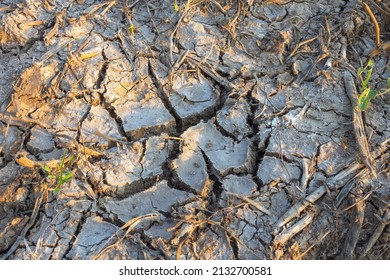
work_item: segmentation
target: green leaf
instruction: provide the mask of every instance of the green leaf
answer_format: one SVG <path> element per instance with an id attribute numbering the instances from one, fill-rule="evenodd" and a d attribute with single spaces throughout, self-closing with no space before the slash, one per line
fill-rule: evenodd
<path id="1" fill-rule="evenodd" d="M 376 90 L 372 90 L 369 88 L 368 88 L 359 96 L 358 101 L 358 106 L 361 111 L 365 111 L 367 108 L 371 100 L 376 96 L 378 92 Z"/>
<path id="2" fill-rule="evenodd" d="M 42 168 L 45 172 L 50 173 L 51 171 L 51 170 L 47 165 L 43 165 Z"/>
<path id="3" fill-rule="evenodd" d="M 76 156 L 74 155 L 72 155 L 69 160 L 68 162 L 68 166 L 70 166 L 75 162 L 76 158 Z"/>
<path id="4" fill-rule="evenodd" d="M 129 35 L 131 36 L 135 36 L 134 35 L 136 31 L 136 28 L 134 24 L 132 23 L 131 23 L 128 30 L 129 31 Z"/>
<path id="5" fill-rule="evenodd" d="M 69 181 L 73 178 L 73 175 L 71 171 L 66 170 L 62 172 L 59 179 L 58 185 L 61 185 Z"/>
<path id="6" fill-rule="evenodd" d="M 367 88 L 369 84 L 369 80 L 370 81 L 373 69 L 373 65 L 372 60 L 369 60 L 366 67 L 365 68 L 365 72 L 367 72 L 366 75 L 366 79 L 365 79 L 363 84 L 363 88 Z"/>
<path id="7" fill-rule="evenodd" d="M 53 188 L 53 194 L 56 195 L 59 193 L 60 187 L 61 186 L 57 186 L 54 190 Z"/>
<path id="8" fill-rule="evenodd" d="M 178 13 L 177 12 L 179 11 L 179 5 L 178 5 L 176 0 L 174 0 L 173 7 L 174 5 L 174 12 Z"/>
<path id="9" fill-rule="evenodd" d="M 357 73 L 360 80 L 362 84 L 360 90 L 362 92 L 366 90 L 369 86 L 369 82 L 371 78 L 374 66 L 374 64 L 372 60 L 369 60 L 364 68 L 358 68 Z M 365 77 L 365 78 L 363 77 L 364 75 Z"/>
<path id="10" fill-rule="evenodd" d="M 387 85 L 390 86 L 390 77 L 388 78 L 387 79 Z"/>

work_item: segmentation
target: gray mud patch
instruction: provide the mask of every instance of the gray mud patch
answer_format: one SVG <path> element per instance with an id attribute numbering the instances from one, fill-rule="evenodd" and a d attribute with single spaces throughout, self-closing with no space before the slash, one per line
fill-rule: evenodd
<path id="1" fill-rule="evenodd" d="M 2 1 L 0 9 L 0 258 L 8 259 L 389 259 L 389 175 L 390 103 L 388 94 L 376 97 L 362 116 L 369 154 L 375 166 L 368 168 L 355 137 L 353 108 L 347 92 L 345 73 L 351 73 L 358 89 L 357 69 L 367 62 L 369 52 L 375 45 L 374 30 L 368 16 L 357 1 L 202 1 L 196 4 L 191 1 L 178 1 L 180 11 L 174 12 L 172 1 L 136 1 L 129 7 L 126 1 L 63 1 Z M 376 67 L 370 82 L 377 89 L 385 87 L 390 74 L 388 51 L 372 57 Z M 381 28 L 383 42 L 389 42 L 389 15 L 372 6 Z"/>

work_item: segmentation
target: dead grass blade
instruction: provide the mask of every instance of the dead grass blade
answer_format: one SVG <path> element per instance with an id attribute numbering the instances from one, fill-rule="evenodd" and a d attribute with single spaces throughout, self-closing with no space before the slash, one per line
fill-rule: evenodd
<path id="1" fill-rule="evenodd" d="M 130 220 L 118 230 L 109 238 L 108 239 L 102 247 L 96 254 L 96 255 L 91 257 L 92 260 L 96 260 L 103 255 L 102 254 L 121 243 L 127 235 L 131 233 L 132 230 L 138 225 L 142 222 L 146 221 L 151 222 L 155 222 L 161 220 L 161 214 L 155 213 L 152 213 L 144 215 L 132 219 Z M 119 239 L 114 243 L 106 247 L 106 246 L 116 235 Z M 125 233 L 120 237 L 119 238 L 119 233 L 126 229 Z"/>
<path id="2" fill-rule="evenodd" d="M 366 134 L 365 130 L 365 126 L 363 121 L 362 114 L 357 105 L 358 103 L 358 98 L 357 91 L 352 74 L 348 71 L 344 71 L 344 81 L 346 92 L 349 98 L 352 105 L 353 113 L 353 126 L 355 138 L 359 153 L 361 159 L 369 170 L 370 170 L 374 177 L 377 177 L 377 173 L 374 165 L 374 161 L 370 153 Z"/>
<path id="3" fill-rule="evenodd" d="M 312 249 L 316 246 L 320 244 L 326 237 L 327 236 L 328 236 L 331 231 L 329 230 L 327 230 L 320 239 L 310 246 L 309 247 L 309 248 L 304 251 L 304 252 L 299 255 L 295 257 L 294 256 L 294 260 L 300 260 Z"/>
<path id="4" fill-rule="evenodd" d="M 274 246 L 282 246 L 289 240 L 304 229 L 306 227 L 313 221 L 315 214 L 313 213 L 308 213 L 301 219 L 293 225 L 280 233 L 274 238 L 273 243 Z"/>
<path id="5" fill-rule="evenodd" d="M 40 161 L 34 161 L 30 159 L 27 157 L 28 153 L 24 150 L 18 151 L 15 157 L 15 161 L 20 165 L 29 168 L 33 169 L 34 168 L 41 168 L 44 166 L 46 166 L 52 169 L 53 169 L 60 165 L 63 160 L 65 164 L 71 160 L 71 157 L 63 159 L 56 160 Z"/>
<path id="6" fill-rule="evenodd" d="M 383 216 L 379 218 L 380 222 L 380 223 L 377 227 L 374 232 L 365 245 L 362 251 L 361 256 L 366 256 L 369 251 L 370 251 L 377 241 L 382 234 L 386 226 L 390 224 L 390 211 L 388 208 L 383 215 Z"/>
<path id="7" fill-rule="evenodd" d="M 341 258 L 344 259 L 351 259 L 357 243 L 361 230 L 364 218 L 365 201 L 363 200 L 358 200 L 355 196 L 352 201 L 353 202 L 351 203 L 355 205 L 354 210 L 352 214 L 351 220 L 352 222 L 346 235 L 343 249 L 341 253 Z"/>
<path id="8" fill-rule="evenodd" d="M 311 205 L 326 193 L 328 189 L 333 190 L 339 189 L 339 188 L 344 186 L 351 178 L 356 176 L 356 172 L 364 166 L 361 164 L 355 163 L 346 169 L 342 171 L 335 176 L 329 179 L 326 183 L 326 185 L 320 186 L 305 198 L 298 202 L 294 205 L 281 216 L 275 224 L 276 230 L 278 230 L 287 223 L 297 216 L 310 205 Z"/>
<path id="9" fill-rule="evenodd" d="M 272 216 L 272 213 L 258 202 L 255 201 L 245 196 L 229 192 L 226 193 L 229 195 L 234 196 L 246 202 L 254 207 L 258 210 L 268 215 L 268 216 Z"/>

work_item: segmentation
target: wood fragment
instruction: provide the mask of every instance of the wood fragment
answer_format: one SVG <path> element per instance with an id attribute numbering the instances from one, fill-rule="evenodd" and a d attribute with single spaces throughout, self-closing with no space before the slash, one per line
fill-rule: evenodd
<path id="1" fill-rule="evenodd" d="M 390 17 L 390 6 L 387 5 L 383 3 L 381 7 L 379 4 L 378 4 L 373 0 L 367 0 L 371 5 L 375 7 L 375 9 L 376 9 L 385 16 Z"/>
<path id="2" fill-rule="evenodd" d="M 230 91 L 234 89 L 238 90 L 237 89 L 233 84 L 226 79 L 222 77 L 217 73 L 213 69 L 211 65 L 205 62 L 202 62 L 190 56 L 187 56 L 187 60 L 195 67 L 198 68 L 208 76 L 210 77 L 216 82 L 226 89 L 226 90 Z"/>
<path id="3" fill-rule="evenodd" d="M 32 160 L 27 157 L 28 153 L 24 149 L 20 151 L 19 150 L 15 156 L 15 161 L 20 165 L 31 169 L 38 168 L 42 168 L 45 166 L 49 167 L 51 169 L 57 168 L 61 163 L 61 162 L 66 163 L 70 161 L 72 157 L 68 157 L 64 159 L 55 160 L 41 161 L 36 161 Z"/>
<path id="4" fill-rule="evenodd" d="M 335 202 L 336 208 L 340 207 L 341 204 L 343 200 L 347 197 L 349 193 L 355 185 L 355 181 L 353 180 L 352 180 L 346 184 L 341 190 L 336 198 L 336 204 Z"/>
<path id="5" fill-rule="evenodd" d="M 327 230 L 321 237 L 321 238 L 314 243 L 315 244 L 310 245 L 308 249 L 307 249 L 302 253 L 295 257 L 294 256 L 294 260 L 298 260 L 302 259 L 302 257 L 306 255 L 310 250 L 321 243 L 331 231 L 329 230 Z"/>
<path id="6" fill-rule="evenodd" d="M 314 37 L 299 43 L 295 46 L 293 50 L 288 57 L 289 58 L 290 58 L 295 55 L 295 54 L 298 50 L 298 49 L 306 44 L 310 43 L 317 39 L 319 37 L 317 36 L 315 37 Z"/>
<path id="7" fill-rule="evenodd" d="M 62 23 L 64 19 L 65 13 L 66 15 L 66 11 L 65 9 L 60 12 L 57 13 L 55 17 L 55 21 L 54 25 L 51 30 L 47 33 L 43 39 L 46 45 L 50 45 L 52 44 L 51 41 L 52 38 L 57 35 L 59 27 Z"/>
<path id="8" fill-rule="evenodd" d="M 365 200 L 360 200 L 356 197 L 353 197 L 352 204 L 355 205 L 352 215 L 351 220 L 351 224 L 346 235 L 344 244 L 343 249 L 340 255 L 341 259 L 351 259 L 355 250 L 358 239 L 360 235 L 361 230 L 364 218 Z"/>
<path id="9" fill-rule="evenodd" d="M 312 204 L 325 194 L 327 190 L 325 186 L 320 186 L 305 198 L 300 201 L 294 205 L 279 218 L 275 225 L 277 229 L 281 228 L 283 226 L 294 218 L 298 216 L 306 207 Z"/>
<path id="10" fill-rule="evenodd" d="M 368 169 L 363 169 L 363 170 L 359 172 L 356 176 L 345 184 L 340 191 L 336 198 L 336 207 L 338 208 L 341 204 L 343 200 L 344 200 L 355 185 L 358 178 L 361 178 L 367 176 L 369 172 Z"/>
<path id="11" fill-rule="evenodd" d="M 35 21 L 28 22 L 22 23 L 18 26 L 22 28 L 26 28 L 30 27 L 43 25 L 45 22 L 42 20 L 37 20 Z"/>
<path id="12" fill-rule="evenodd" d="M 129 142 L 121 140 L 122 139 L 119 139 L 112 137 L 109 136 L 104 134 L 97 130 L 94 130 L 93 133 L 94 134 L 97 136 L 101 137 L 113 142 L 119 143 L 125 145 L 131 144 Z"/>
<path id="13" fill-rule="evenodd" d="M 255 201 L 245 196 L 229 192 L 226 193 L 229 195 L 234 196 L 246 202 L 254 207 L 258 210 L 270 216 L 272 215 L 270 211 L 263 206 L 258 202 Z"/>
<path id="14" fill-rule="evenodd" d="M 390 224 L 390 211 L 388 208 L 383 215 L 380 220 L 380 224 L 378 225 L 373 234 L 365 245 L 361 253 L 361 256 L 366 256 L 369 251 L 370 251 L 377 241 L 382 234 L 386 226 Z"/>
<path id="15" fill-rule="evenodd" d="M 358 107 L 358 98 L 357 91 L 352 74 L 348 71 L 344 71 L 344 83 L 347 95 L 352 105 L 353 110 L 352 114 L 353 120 L 353 126 L 355 138 L 359 153 L 360 158 L 371 172 L 374 177 L 377 177 L 376 167 L 375 169 L 374 165 L 374 161 L 370 153 L 364 124 L 362 114 Z"/>
<path id="16" fill-rule="evenodd" d="M 376 41 L 376 45 L 378 49 L 379 49 L 381 45 L 380 34 L 380 28 L 375 16 L 368 5 L 366 3 L 362 2 L 362 5 L 363 7 L 370 17 L 375 29 Z"/>
<path id="17" fill-rule="evenodd" d="M 293 237 L 300 232 L 312 222 L 314 218 L 314 213 L 308 213 L 301 219 L 293 225 L 280 233 L 274 238 L 273 243 L 274 246 L 282 246 L 289 240 Z"/>
<path id="18" fill-rule="evenodd" d="M 277 231 L 283 226 L 297 216 L 310 205 L 311 205 L 326 193 L 328 189 L 332 190 L 336 190 L 345 185 L 352 177 L 356 176 L 356 172 L 364 166 L 361 164 L 355 163 L 346 169 L 342 171 L 335 176 L 331 178 L 326 182 L 326 186 L 324 185 L 320 186 L 307 196 L 287 210 L 277 221 L 275 224 L 275 227 Z"/>
<path id="19" fill-rule="evenodd" d="M 49 125 L 43 122 L 41 121 L 43 120 L 36 120 L 31 118 L 25 117 L 18 117 L 8 112 L 0 112 L 0 121 L 4 122 L 11 125 L 22 127 L 28 127 L 30 123 L 31 124 L 35 124 L 41 127 L 46 129 L 50 127 Z"/>
<path id="20" fill-rule="evenodd" d="M 64 48 L 75 40 L 74 38 L 66 38 L 57 44 L 57 46 L 51 49 L 44 54 L 43 54 L 39 60 L 38 64 L 42 64 L 42 63 L 50 58 L 54 55 L 61 51 Z"/>

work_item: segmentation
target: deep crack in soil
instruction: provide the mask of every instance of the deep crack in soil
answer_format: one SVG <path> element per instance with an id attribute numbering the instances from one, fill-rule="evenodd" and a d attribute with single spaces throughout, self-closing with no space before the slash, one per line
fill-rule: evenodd
<path id="1" fill-rule="evenodd" d="M 389 183 L 390 95 L 375 97 L 364 114 L 353 110 L 351 89 L 360 87 L 356 70 L 366 63 L 377 39 L 371 19 L 358 1 L 234 1 L 178 1 L 180 11 L 174 12 L 173 1 L 41 0 L 17 1 L 3 0 L 0 8 L 0 257 L 10 259 L 390 259 L 389 240 L 390 236 Z M 390 75 L 387 43 L 373 58 L 376 67 L 370 83 L 377 88 L 384 87 Z M 381 28 L 381 41 L 389 42 L 389 0 L 371 6 Z M 356 138 L 356 130 L 369 140 L 362 153 L 362 138 Z M 355 128 L 357 117 L 361 118 L 362 130 Z M 60 185 L 58 195 L 52 190 Z"/>

